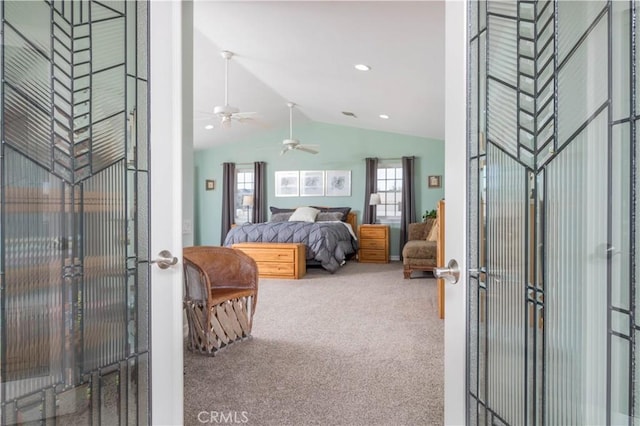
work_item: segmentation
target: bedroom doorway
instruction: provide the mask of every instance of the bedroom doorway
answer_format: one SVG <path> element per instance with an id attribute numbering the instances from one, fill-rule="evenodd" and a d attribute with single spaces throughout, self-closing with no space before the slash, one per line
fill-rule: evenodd
<path id="1" fill-rule="evenodd" d="M 452 42 L 466 45 L 467 56 L 455 60 L 468 64 L 469 109 L 467 159 L 468 187 L 467 195 L 458 195 L 468 206 L 466 258 L 461 256 L 468 281 L 457 288 L 449 287 L 448 294 L 467 299 L 461 322 L 447 325 L 447 352 L 460 343 L 451 334 L 466 335 L 466 361 L 457 358 L 457 366 L 466 365 L 466 377 L 448 376 L 447 417 L 471 424 L 612 424 L 633 422 L 638 402 L 636 322 L 638 261 L 637 144 L 638 81 L 636 59 L 635 2 L 490 2 L 461 3 L 447 9 L 447 22 L 456 23 Z M 464 105 L 464 93 L 456 93 L 455 108 Z M 454 409 L 466 406 L 465 417 L 456 416 Z M 464 81 L 464 71 L 453 75 Z"/>

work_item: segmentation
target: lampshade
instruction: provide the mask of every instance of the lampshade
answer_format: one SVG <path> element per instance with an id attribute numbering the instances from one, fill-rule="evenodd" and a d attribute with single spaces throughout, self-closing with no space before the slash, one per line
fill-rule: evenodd
<path id="1" fill-rule="evenodd" d="M 254 199 L 253 195 L 244 195 L 242 201 L 242 206 L 245 207 L 252 207 L 254 204 Z"/>
<path id="2" fill-rule="evenodd" d="M 381 204 L 381 198 L 380 194 L 376 193 L 372 193 L 370 196 L 369 206 L 370 205 L 377 205 Z"/>

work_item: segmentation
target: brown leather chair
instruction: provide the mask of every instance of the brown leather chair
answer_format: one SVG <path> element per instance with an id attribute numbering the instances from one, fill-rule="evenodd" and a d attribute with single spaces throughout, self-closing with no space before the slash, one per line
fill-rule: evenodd
<path id="1" fill-rule="evenodd" d="M 402 250 L 404 279 L 409 279 L 413 271 L 433 271 L 437 264 L 437 241 L 428 241 L 427 238 L 432 228 L 436 222 L 436 219 L 427 219 L 426 222 L 413 223 L 409 224 L 408 233 L 408 239 Z"/>
<path id="2" fill-rule="evenodd" d="M 243 252 L 231 248 L 211 246 L 185 247 L 183 251 L 184 263 L 184 304 L 189 330 L 188 349 L 212 356 L 219 350 L 235 342 L 250 337 L 257 302 L 258 282 L 258 269 L 254 260 Z"/>

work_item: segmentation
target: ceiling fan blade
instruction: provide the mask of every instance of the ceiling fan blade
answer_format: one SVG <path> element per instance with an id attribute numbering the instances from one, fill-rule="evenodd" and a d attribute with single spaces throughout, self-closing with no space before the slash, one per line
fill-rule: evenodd
<path id="1" fill-rule="evenodd" d="M 251 117 L 239 117 L 235 115 L 234 114 L 231 118 L 239 123 L 243 123 L 252 122 L 255 120 Z"/>
<path id="2" fill-rule="evenodd" d="M 280 155 L 284 155 L 286 152 L 290 150 L 290 148 L 285 148 L 281 150 Z"/>
<path id="3" fill-rule="evenodd" d="M 308 153 L 314 154 L 318 154 L 320 152 L 318 151 L 308 147 L 307 145 L 299 145 L 294 148 Z"/>
<path id="4" fill-rule="evenodd" d="M 247 118 L 251 118 L 255 115 L 259 113 L 256 112 L 236 112 L 238 113 L 233 113 L 232 116 L 233 118 L 242 119 Z"/>

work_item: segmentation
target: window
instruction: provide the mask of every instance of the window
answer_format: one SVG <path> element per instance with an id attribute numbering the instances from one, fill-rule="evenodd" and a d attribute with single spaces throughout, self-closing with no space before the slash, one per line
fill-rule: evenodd
<path id="1" fill-rule="evenodd" d="M 377 170 L 377 191 L 380 195 L 381 199 L 381 204 L 377 206 L 376 215 L 378 219 L 389 221 L 400 221 L 402 210 L 402 167 L 401 163 L 388 163 L 379 163 Z"/>
<path id="2" fill-rule="evenodd" d="M 235 215 L 234 222 L 237 224 L 251 221 L 253 206 L 253 201 L 249 207 L 242 204 L 245 196 L 254 196 L 254 172 L 253 168 L 237 168 L 236 171 L 235 206 Z"/>

